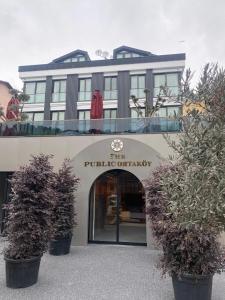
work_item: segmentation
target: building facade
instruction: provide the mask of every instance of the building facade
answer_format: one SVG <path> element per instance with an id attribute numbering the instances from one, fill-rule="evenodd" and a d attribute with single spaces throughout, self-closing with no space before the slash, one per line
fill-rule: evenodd
<path id="1" fill-rule="evenodd" d="M 5 116 L 6 114 L 7 106 L 12 97 L 11 93 L 10 95 L 10 90 L 13 89 L 11 85 L 8 82 L 0 80 L 0 107 L 4 108 L 3 109 L 3 112 Z M 0 121 L 1 123 L 1 119 L 0 117 Z"/>
<path id="2" fill-rule="evenodd" d="M 20 77 L 24 82 L 25 92 L 30 95 L 29 104 L 25 105 L 24 110 L 29 116 L 30 120 L 38 121 L 41 120 L 74 120 L 74 119 L 85 120 L 90 119 L 90 108 L 92 92 L 97 88 L 102 93 L 104 101 L 104 118 L 125 118 L 136 117 L 136 112 L 133 108 L 133 104 L 129 96 L 134 95 L 142 101 L 145 97 L 144 89 L 148 89 L 147 101 L 151 104 L 154 102 L 161 86 L 166 84 L 174 96 L 178 93 L 179 82 L 185 63 L 185 54 L 159 55 L 155 55 L 149 52 L 128 47 L 123 46 L 113 50 L 113 59 L 91 61 L 87 52 L 79 50 L 77 50 L 56 59 L 51 63 L 43 65 L 21 66 L 19 68 Z M 174 103 L 169 103 L 159 111 L 158 115 L 163 117 L 172 116 L 180 109 Z"/>
<path id="3" fill-rule="evenodd" d="M 31 154 L 45 153 L 54 155 L 53 164 L 57 170 L 64 158 L 70 158 L 75 174 L 81 179 L 76 198 L 77 226 L 74 233 L 73 244 L 78 245 L 84 245 L 89 242 L 104 243 L 115 243 L 147 245 L 154 248 L 150 227 L 145 215 L 145 202 L 144 181 L 151 173 L 153 169 L 167 159 L 171 152 L 161 132 L 168 132 L 176 138 L 175 134 L 179 129 L 173 118 L 174 114 L 178 114 L 181 107 L 174 102 L 167 102 L 156 114 L 154 118 L 144 118 L 146 100 L 151 107 L 153 105 L 162 85 L 166 85 L 173 96 L 177 96 L 180 80 L 185 64 L 185 54 L 156 55 L 149 52 L 125 46 L 121 46 L 113 51 L 113 59 L 92 61 L 86 51 L 77 50 L 55 59 L 50 63 L 42 65 L 19 66 L 19 74 L 24 83 L 24 91 L 31 96 L 29 102 L 25 104 L 24 109 L 28 116 L 26 124 L 16 124 L 5 131 L 2 128 L 0 142 L 2 157 L 0 164 L 1 189 L 5 191 L 1 198 L 1 203 L 6 202 L 9 188 L 5 179 L 21 165 L 27 163 Z M 104 118 L 100 120 L 90 120 L 91 96 L 95 89 L 100 90 L 103 97 Z M 143 111 L 143 117 L 139 118 L 130 95 L 136 96 Z M 10 156 L 10 161 L 6 158 Z"/>

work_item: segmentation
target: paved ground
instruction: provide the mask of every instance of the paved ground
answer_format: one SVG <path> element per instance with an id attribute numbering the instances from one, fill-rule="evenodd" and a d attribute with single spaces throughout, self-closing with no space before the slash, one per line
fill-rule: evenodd
<path id="1" fill-rule="evenodd" d="M 173 294 L 171 280 L 170 278 L 162 279 L 160 275 L 160 271 L 155 268 L 155 263 L 157 259 L 157 252 L 150 251 L 145 247 L 119 246 L 90 245 L 86 247 L 72 247 L 70 255 L 56 257 L 45 254 L 41 262 L 38 284 L 28 288 L 16 290 L 10 289 L 5 287 L 5 270 L 3 257 L 0 254 L 0 299 L 9 300 L 82 300 L 173 300 Z M 213 293 L 213 300 L 225 300 L 225 274 L 214 276 Z M 4 243 L 0 241 L 0 248 L 2 248 Z"/>

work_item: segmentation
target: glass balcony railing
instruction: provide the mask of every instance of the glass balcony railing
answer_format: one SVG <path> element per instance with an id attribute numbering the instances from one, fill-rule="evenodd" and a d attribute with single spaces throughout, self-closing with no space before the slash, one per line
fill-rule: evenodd
<path id="1" fill-rule="evenodd" d="M 0 136 L 48 136 L 79 135 L 102 134 L 147 134 L 152 133 L 175 132 L 179 132 L 181 129 L 181 123 L 177 120 L 166 118 L 153 117 L 151 118 L 123 118 L 109 119 L 87 120 L 73 120 L 57 121 L 21 122 L 4 122 L 0 123 Z"/>

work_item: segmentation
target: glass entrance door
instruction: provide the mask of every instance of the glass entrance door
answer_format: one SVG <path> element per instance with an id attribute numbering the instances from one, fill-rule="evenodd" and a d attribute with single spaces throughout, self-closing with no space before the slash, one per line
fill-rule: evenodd
<path id="1" fill-rule="evenodd" d="M 132 174 L 126 171 L 120 170 L 114 170 L 102 174 L 95 182 L 92 187 L 90 195 L 90 209 L 89 232 L 89 242 L 100 242 L 117 243 L 146 244 L 146 230 L 145 207 L 144 191 L 141 182 Z"/>

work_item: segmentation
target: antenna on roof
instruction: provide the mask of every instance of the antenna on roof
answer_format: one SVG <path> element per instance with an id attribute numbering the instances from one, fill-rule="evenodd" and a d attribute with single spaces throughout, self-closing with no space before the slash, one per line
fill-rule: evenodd
<path id="1" fill-rule="evenodd" d="M 108 59 L 113 57 L 111 56 L 110 56 L 109 52 L 105 51 L 103 51 L 100 49 L 96 50 L 95 53 L 96 55 L 105 58 L 103 59 Z"/>

